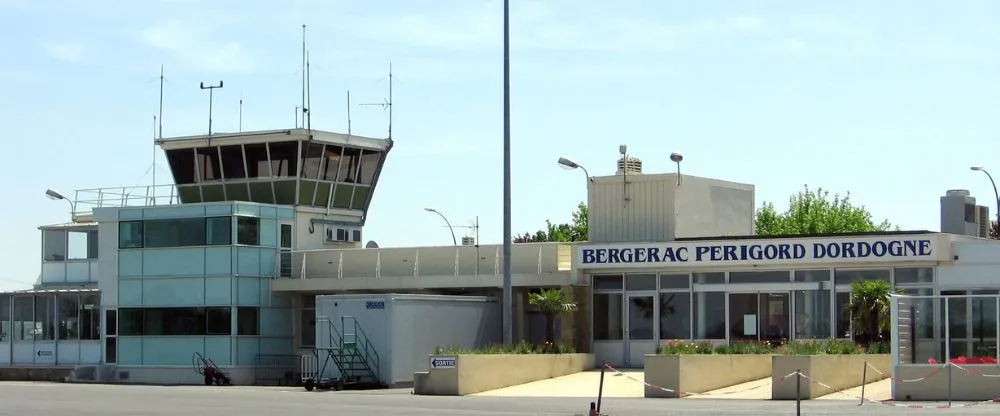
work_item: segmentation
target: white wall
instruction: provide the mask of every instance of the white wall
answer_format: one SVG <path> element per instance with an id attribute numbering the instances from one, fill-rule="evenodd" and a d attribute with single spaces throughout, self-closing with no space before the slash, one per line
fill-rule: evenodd
<path id="1" fill-rule="evenodd" d="M 994 240 L 962 239 L 952 243 L 953 255 L 958 258 L 953 263 L 943 263 L 938 267 L 937 274 L 939 290 L 990 288 L 997 288 L 1000 284 L 1000 241 Z"/>
<path id="2" fill-rule="evenodd" d="M 95 210 L 95 219 L 99 221 L 99 249 L 98 267 L 99 273 L 97 280 L 99 289 L 101 293 L 101 307 L 116 307 L 118 298 L 118 245 L 119 239 L 117 213 L 117 208 L 99 208 Z"/>
<path id="3" fill-rule="evenodd" d="M 295 232 L 293 244 L 295 250 L 331 249 L 338 248 L 358 248 L 362 247 L 363 242 L 340 244 L 332 244 L 324 243 L 324 229 L 322 223 L 316 223 L 312 228 L 312 232 L 310 232 L 310 227 L 312 219 L 321 219 L 335 221 L 341 221 L 353 223 L 359 221 L 357 216 L 340 215 L 333 213 L 338 210 L 331 210 L 332 214 L 328 216 L 323 213 L 311 212 L 315 210 L 301 208 L 296 210 L 295 226 Z M 362 240 L 364 241 L 363 229 L 362 231 Z"/>

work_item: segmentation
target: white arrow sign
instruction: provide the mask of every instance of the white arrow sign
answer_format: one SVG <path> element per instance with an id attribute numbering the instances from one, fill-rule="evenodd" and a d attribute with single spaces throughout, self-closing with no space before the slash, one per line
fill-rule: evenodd
<path id="1" fill-rule="evenodd" d="M 457 364 L 457 356 L 432 356 L 430 359 L 430 368 L 435 369 L 443 369 L 456 368 Z"/>

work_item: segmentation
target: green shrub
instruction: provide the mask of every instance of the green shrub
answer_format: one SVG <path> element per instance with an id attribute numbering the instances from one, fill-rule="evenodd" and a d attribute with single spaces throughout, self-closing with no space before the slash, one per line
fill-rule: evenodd
<path id="1" fill-rule="evenodd" d="M 781 354 L 786 355 L 841 355 L 864 354 L 867 352 L 864 348 L 850 340 L 841 340 L 796 341 L 786 344 L 779 348 Z"/>
<path id="2" fill-rule="evenodd" d="M 710 341 L 691 341 L 673 340 L 665 341 L 657 345 L 656 354 L 661 355 L 726 354 L 732 355 L 747 354 L 805 355 L 841 355 L 864 354 L 887 354 L 890 346 L 885 342 L 872 343 L 867 346 L 862 346 L 850 340 L 837 339 L 835 340 L 796 341 L 776 345 L 768 342 L 737 341 L 727 345 L 714 346 Z"/>
<path id="3" fill-rule="evenodd" d="M 708 341 L 692 341 L 670 340 L 658 344 L 655 354 L 664 355 L 680 355 L 703 354 L 772 354 L 775 350 L 770 344 L 761 342 L 755 342 L 737 341 L 727 345 L 713 346 L 712 342 Z"/>
<path id="4" fill-rule="evenodd" d="M 575 353 L 575 349 L 572 345 L 560 343 L 545 343 L 537 345 L 523 341 L 511 346 L 506 346 L 502 344 L 493 344 L 485 347 L 469 349 L 455 346 L 448 347 L 440 346 L 436 347 L 434 351 L 434 355 L 461 355 L 490 354 L 568 354 Z"/>

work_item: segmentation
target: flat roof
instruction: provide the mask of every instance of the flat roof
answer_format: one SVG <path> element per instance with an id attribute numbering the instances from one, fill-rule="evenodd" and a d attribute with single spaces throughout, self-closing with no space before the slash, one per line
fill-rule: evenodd
<path id="1" fill-rule="evenodd" d="M 825 233 L 801 234 L 765 235 L 746 235 L 728 236 L 696 237 L 678 238 L 674 240 L 678 242 L 691 241 L 736 240 L 771 239 L 819 238 L 836 237 L 855 237 L 878 236 L 891 236 L 914 235 L 937 234 L 943 234 L 943 233 L 925 230 L 909 230 L 907 231 L 888 231 L 866 232 Z"/>
<path id="2" fill-rule="evenodd" d="M 70 222 L 66 223 L 43 225 L 38 227 L 39 230 L 60 230 L 64 229 L 68 230 L 77 229 L 92 229 L 98 226 L 98 222 Z"/>
<path id="3" fill-rule="evenodd" d="M 204 134 L 172 137 L 156 139 L 155 143 L 165 150 L 192 148 L 208 146 L 209 142 L 214 146 L 263 143 L 296 140 L 315 140 L 321 142 L 382 151 L 386 152 L 392 148 L 392 140 L 387 138 L 377 138 L 312 129 L 293 128 L 289 129 L 265 130 L 237 132 L 214 132 L 210 135 Z"/>

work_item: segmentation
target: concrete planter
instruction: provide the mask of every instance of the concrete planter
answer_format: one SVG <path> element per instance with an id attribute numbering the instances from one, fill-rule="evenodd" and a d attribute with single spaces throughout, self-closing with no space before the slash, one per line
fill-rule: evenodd
<path id="1" fill-rule="evenodd" d="M 811 399 L 876 381 L 886 377 L 872 370 L 867 371 L 866 379 L 862 380 L 865 375 L 866 362 L 885 374 L 889 374 L 890 355 L 886 354 L 858 354 L 856 355 L 798 355 L 776 356 L 772 357 L 772 369 L 771 376 L 777 378 L 799 371 L 813 380 L 826 384 L 830 389 L 802 378 L 800 389 L 802 399 Z M 772 400 L 796 400 L 797 377 L 790 377 L 774 383 L 772 390 Z"/>
<path id="2" fill-rule="evenodd" d="M 692 354 L 690 355 L 646 355 L 644 362 L 644 378 L 647 383 L 682 392 L 701 393 L 769 377 L 772 371 L 771 355 L 755 354 Z M 644 397 L 651 398 L 678 398 L 677 394 L 646 386 Z"/>
<path id="3" fill-rule="evenodd" d="M 469 355 L 430 355 L 430 371 L 414 373 L 414 393 L 422 395 L 462 396 L 576 373 L 596 368 L 594 354 L 471 354 Z"/>
<path id="4" fill-rule="evenodd" d="M 898 379 L 907 380 L 924 378 L 924 381 L 906 383 L 893 381 L 894 400 L 905 401 L 943 401 L 947 400 L 968 401 L 982 401 L 995 399 L 1000 393 L 1000 366 L 984 364 L 965 364 L 958 368 L 951 366 L 942 369 L 942 364 L 904 364 L 895 367 L 895 375 Z"/>

